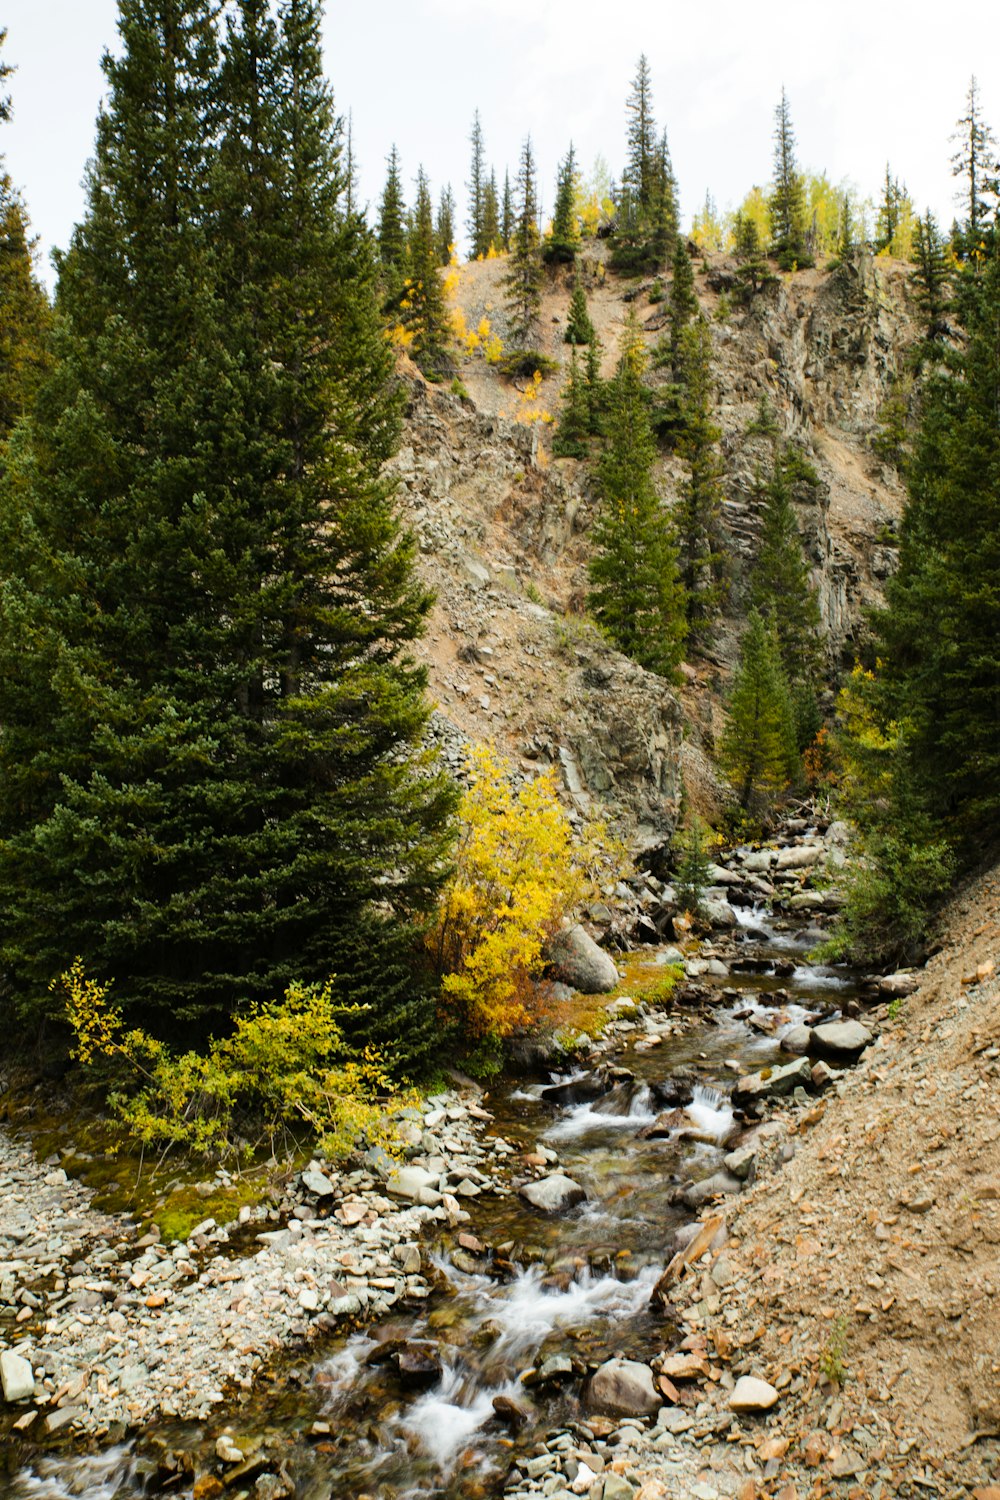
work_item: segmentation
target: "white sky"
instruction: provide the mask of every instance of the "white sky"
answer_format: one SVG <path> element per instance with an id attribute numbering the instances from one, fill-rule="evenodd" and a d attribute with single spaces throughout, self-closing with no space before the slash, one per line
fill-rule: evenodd
<path id="1" fill-rule="evenodd" d="M 585 171 L 601 152 L 617 177 L 624 153 L 624 103 L 641 49 L 650 58 L 657 121 L 667 129 L 686 225 L 710 188 L 720 209 L 737 204 L 748 188 L 770 176 L 774 108 L 784 83 L 789 95 L 800 166 L 851 181 L 876 198 L 887 159 L 921 210 L 929 205 L 946 227 L 955 212 L 949 138 L 975 70 L 986 118 L 1000 131 L 1000 5 L 994 0 L 968 0 L 953 14 L 933 0 L 911 0 L 904 8 L 883 0 L 700 0 L 539 0 L 520 6 L 508 0 L 327 0 L 326 62 L 340 111 L 352 113 L 362 196 L 375 203 L 384 179 L 384 159 L 393 141 L 399 148 L 408 189 L 422 160 L 436 192 L 450 180 L 464 224 L 469 131 L 474 108 L 479 107 L 489 162 L 514 174 L 521 141 L 529 130 L 535 143 L 544 209 L 551 208 L 556 165 L 571 137 Z M 0 137 L 8 169 L 23 193 L 41 244 L 44 271 L 51 246 L 65 246 L 82 209 L 81 175 L 92 148 L 95 115 L 103 89 L 100 53 L 116 43 L 116 0 L 3 0 L 0 21 L 9 31 L 5 59 L 19 69 L 10 83 L 16 113 Z"/>

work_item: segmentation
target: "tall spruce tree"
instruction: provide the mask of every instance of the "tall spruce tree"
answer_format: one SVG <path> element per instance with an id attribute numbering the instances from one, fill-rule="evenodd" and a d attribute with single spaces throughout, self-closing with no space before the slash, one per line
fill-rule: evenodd
<path id="1" fill-rule="evenodd" d="M 626 104 L 627 128 L 627 145 L 626 164 L 622 176 L 622 190 L 627 191 L 640 210 L 651 207 L 656 187 L 657 135 L 653 103 L 651 73 L 648 59 L 643 52 L 638 61 L 636 73 Z"/>
<path id="2" fill-rule="evenodd" d="M 590 317 L 585 289 L 578 277 L 575 281 L 568 312 L 565 341 L 575 345 L 583 345 L 591 343 L 594 337 L 594 326 Z"/>
<path id="3" fill-rule="evenodd" d="M 476 253 L 487 255 L 498 250 L 501 244 L 500 209 L 495 174 L 492 170 L 484 186 L 482 202 L 481 247 Z"/>
<path id="4" fill-rule="evenodd" d="M 771 250 L 784 270 L 813 264 L 807 252 L 804 184 L 796 161 L 794 132 L 787 93 L 782 89 L 781 99 L 775 111 L 773 182 L 768 204 L 771 234 Z"/>
<path id="5" fill-rule="evenodd" d="M 508 270 L 504 280 L 506 290 L 511 342 L 517 349 L 530 344 L 535 337 L 540 307 L 543 272 L 541 258 L 535 166 L 531 140 L 529 135 L 523 144 L 517 181 L 516 217 Z"/>
<path id="6" fill-rule="evenodd" d="M 467 185 L 469 214 L 467 228 L 470 244 L 470 255 L 474 259 L 487 253 L 490 242 L 484 238 L 483 211 L 485 190 L 488 182 L 482 128 L 478 108 L 474 114 L 472 129 L 470 135 L 471 154 L 470 177 Z"/>
<path id="7" fill-rule="evenodd" d="M 928 211 L 917 221 L 913 256 L 915 293 L 924 323 L 925 339 L 932 345 L 942 343 L 949 331 L 947 317 L 950 305 L 950 284 L 951 276 L 945 244 L 932 214 Z"/>
<path id="8" fill-rule="evenodd" d="M 965 112 L 957 122 L 953 138 L 957 148 L 952 158 L 953 175 L 962 181 L 960 195 L 966 214 L 955 250 L 964 258 L 977 258 L 987 246 L 987 239 L 995 228 L 993 221 L 997 203 L 998 189 L 997 144 L 994 134 L 984 117 L 976 77 L 972 75 L 967 93 Z"/>
<path id="9" fill-rule="evenodd" d="M 455 199 L 449 183 L 442 189 L 439 200 L 435 229 L 438 260 L 440 265 L 445 266 L 450 265 L 455 248 L 456 238 L 455 215 Z"/>
<path id="10" fill-rule="evenodd" d="M 48 298 L 35 273 L 34 246 L 27 213 L 0 156 L 0 445 L 6 440 L 16 422 L 30 408 L 40 383 L 48 369 L 52 314 Z M 7 31 L 0 31 L 0 88 L 14 70 L 1 59 Z M 0 123 L 10 120 L 11 98 L 0 94 Z"/>
<path id="11" fill-rule="evenodd" d="M 670 361 L 676 377 L 681 378 L 680 346 L 683 332 L 697 312 L 699 306 L 695 290 L 693 265 L 685 242 L 679 237 L 673 250 L 672 275 L 669 299 Z"/>
<path id="12" fill-rule="evenodd" d="M 783 671 L 774 628 L 757 610 L 751 611 L 741 643 L 739 660 L 727 706 L 726 723 L 720 743 L 720 760 L 737 793 L 740 807 L 756 816 L 767 812 L 775 796 L 795 778 L 798 769 L 793 708 L 788 683 Z"/>
<path id="13" fill-rule="evenodd" d="M 653 105 L 651 76 L 648 59 L 642 54 L 626 105 L 627 123 L 627 150 L 617 207 L 615 234 L 611 262 L 612 268 L 628 275 L 642 274 L 660 268 L 671 253 L 678 230 L 677 191 L 665 131 L 658 137 Z"/>
<path id="14" fill-rule="evenodd" d="M 5 489 L 1 518 L 7 565 L 0 590 L 0 894 L 5 1000 L 27 1011 L 42 1009 L 48 981 L 79 954 L 96 978 L 115 978 L 118 997 L 169 1030 L 183 1021 L 211 1027 L 248 999 L 275 998 L 294 980 L 336 981 L 345 998 L 371 1004 L 355 1018 L 356 1031 L 415 1060 L 432 1045 L 433 1010 L 411 973 L 414 923 L 436 891 L 450 795 L 414 758 L 426 717 L 422 675 L 407 655 L 430 603 L 413 579 L 413 539 L 401 532 L 382 470 L 398 439 L 399 413 L 375 296 L 376 262 L 369 232 L 347 205 L 341 134 L 321 67 L 319 6 L 312 0 L 284 0 L 276 21 L 266 0 L 239 0 L 230 13 L 220 60 L 212 0 L 120 0 L 121 55 L 105 58 L 110 100 L 100 120 L 86 216 L 60 269 L 60 366 L 42 393 L 16 484 Z"/>
<path id="15" fill-rule="evenodd" d="M 711 370 L 712 342 L 710 326 L 704 317 L 698 317 L 682 331 L 678 355 L 681 373 L 683 427 L 676 448 L 686 467 L 676 511 L 679 546 L 679 572 L 685 591 L 689 639 L 702 644 L 719 609 L 726 571 L 726 559 L 720 523 L 723 469 L 718 446 L 723 432 L 713 419 L 714 389 Z"/>
<path id="16" fill-rule="evenodd" d="M 394 308 L 398 305 L 408 269 L 408 245 L 406 225 L 406 208 L 403 191 L 398 150 L 393 144 L 387 162 L 387 176 L 379 206 L 376 234 L 386 304 Z"/>
<path id="17" fill-rule="evenodd" d="M 505 170 L 504 185 L 502 200 L 500 234 L 500 248 L 505 252 L 510 252 L 515 222 L 515 216 L 513 190 L 511 185 L 509 170 Z"/>
<path id="18" fill-rule="evenodd" d="M 439 246 L 435 227 L 431 192 L 427 176 L 422 166 L 418 170 L 415 201 L 409 237 L 409 256 L 410 274 L 407 287 L 406 323 L 414 334 L 413 349 L 416 360 L 425 374 L 438 379 L 452 371 L 453 362 L 449 349 L 449 334 L 443 286 L 439 272 L 440 264 Z"/>
<path id="19" fill-rule="evenodd" d="M 589 449 L 590 421 L 588 394 L 584 375 L 581 370 L 576 344 L 572 346 L 570 371 L 562 395 L 562 409 L 558 425 L 553 437 L 552 450 L 556 457 L 586 458 Z"/>
<path id="20" fill-rule="evenodd" d="M 569 149 L 558 170 L 555 203 L 551 232 L 546 240 L 543 254 L 546 261 L 553 264 L 573 264 L 580 242 L 579 228 L 574 210 L 576 183 L 576 168 L 574 146 L 570 143 Z"/>
<path id="21" fill-rule="evenodd" d="M 588 568 L 592 588 L 588 601 L 598 622 L 618 648 L 651 671 L 673 680 L 682 657 L 687 632 L 683 591 L 678 574 L 678 548 L 673 522 L 657 495 L 653 477 L 655 450 L 647 408 L 647 393 L 643 385 L 644 351 L 638 326 L 632 316 L 626 329 L 616 375 L 606 388 L 606 444 L 597 469 L 602 506 L 593 534 L 595 553 Z"/>

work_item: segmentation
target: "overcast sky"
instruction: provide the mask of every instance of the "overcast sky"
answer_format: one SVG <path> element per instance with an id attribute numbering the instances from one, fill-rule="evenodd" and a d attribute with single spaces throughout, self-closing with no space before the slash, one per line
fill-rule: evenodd
<path id="1" fill-rule="evenodd" d="M 667 129 L 686 225 L 709 189 L 721 209 L 737 204 L 751 184 L 766 182 L 770 173 L 774 108 L 784 84 L 789 96 L 800 164 L 877 196 L 886 161 L 908 186 L 919 210 L 929 205 L 947 225 L 955 211 L 949 139 L 975 70 L 986 118 L 1000 129 L 1000 7 L 995 0 L 967 0 L 956 13 L 924 0 L 900 8 L 884 0 L 767 0 L 758 6 L 739 0 L 667 4 L 660 0 L 541 0 L 522 6 L 506 0 L 327 0 L 326 59 L 339 110 L 352 113 L 362 195 L 374 203 L 382 187 L 385 155 L 397 143 L 408 185 L 422 160 L 436 193 L 444 181 L 453 183 L 464 222 L 469 130 L 474 109 L 480 110 L 489 162 L 514 173 L 522 138 L 530 131 L 536 147 L 544 207 L 551 208 L 556 165 L 572 137 L 585 170 L 601 152 L 617 176 L 624 152 L 624 103 L 640 50 L 650 59 L 657 121 Z M 3 0 L 0 23 L 9 29 L 5 58 L 19 69 L 10 84 L 16 112 L 0 138 L 11 176 L 24 193 L 46 262 L 51 246 L 65 246 L 82 209 L 81 177 L 92 148 L 96 112 L 103 90 L 102 51 L 116 45 L 117 0 Z"/>

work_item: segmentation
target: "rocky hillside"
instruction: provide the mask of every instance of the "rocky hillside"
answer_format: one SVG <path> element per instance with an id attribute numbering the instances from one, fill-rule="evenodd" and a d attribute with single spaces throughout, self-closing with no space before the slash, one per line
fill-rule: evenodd
<path id="1" fill-rule="evenodd" d="M 428 384 L 404 356 L 401 365 L 409 396 L 403 447 L 394 464 L 407 517 L 419 535 L 423 572 L 439 599 L 424 649 L 438 711 L 437 732 L 457 760 L 462 739 L 492 739 L 525 768 L 558 764 L 567 796 L 580 815 L 596 804 L 641 848 L 668 835 L 678 806 L 683 753 L 685 779 L 711 801 L 710 751 L 719 722 L 719 694 L 734 659 L 741 619 L 742 585 L 758 534 L 753 477 L 767 463 L 771 441 L 754 429 L 765 396 L 785 437 L 795 439 L 819 477 L 796 492 L 800 522 L 818 586 L 832 663 L 850 659 L 865 605 L 873 601 L 895 563 L 894 532 L 904 497 L 897 475 L 875 458 L 871 446 L 880 407 L 914 335 L 905 266 L 865 256 L 835 272 L 812 270 L 786 277 L 745 310 L 727 304 L 735 265 L 722 256 L 700 264 L 698 298 L 712 319 L 726 487 L 725 521 L 734 560 L 733 600 L 710 656 L 687 666 L 680 701 L 663 684 L 607 647 L 585 620 L 586 565 L 596 500 L 586 464 L 550 456 L 552 426 L 538 412 L 558 415 L 562 374 L 548 378 L 536 400 L 498 375 L 478 350 L 465 360 L 459 377 L 465 394 Z M 609 373 L 630 303 L 639 311 L 650 346 L 660 335 L 666 313 L 649 299 L 652 283 L 625 283 L 605 273 L 598 244 L 580 267 Z M 469 329 L 485 319 L 504 338 L 503 260 L 465 265 L 452 296 Z M 543 306 L 543 349 L 566 369 L 565 323 L 572 283 L 562 271 L 550 277 Z M 670 455 L 661 462 L 660 487 L 668 500 L 677 494 L 683 466 Z"/>

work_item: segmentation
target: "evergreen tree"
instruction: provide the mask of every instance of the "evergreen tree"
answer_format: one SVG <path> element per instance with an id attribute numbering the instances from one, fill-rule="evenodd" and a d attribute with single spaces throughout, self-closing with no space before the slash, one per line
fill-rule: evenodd
<path id="1" fill-rule="evenodd" d="M 48 298 L 35 273 L 34 246 L 27 214 L 0 157 L 0 445 L 6 440 L 16 422 L 30 408 L 39 385 L 48 368 L 52 316 Z M 10 119 L 11 99 L 0 94 L 0 123 Z M 0 61 L 0 86 L 14 70 Z M 0 31 L 0 53 L 7 33 Z"/>
<path id="2" fill-rule="evenodd" d="M 593 534 L 595 553 L 588 568 L 592 589 L 588 600 L 599 624 L 619 648 L 649 670 L 673 680 L 682 657 L 686 633 L 684 598 L 677 570 L 677 544 L 672 520 L 658 499 L 653 478 L 655 452 L 643 382 L 644 350 L 634 316 L 627 327 L 617 371 L 606 393 L 606 445 L 599 464 L 598 477 L 602 506 Z"/>
<path id="3" fill-rule="evenodd" d="M 658 269 L 671 254 L 678 231 L 677 185 L 674 176 L 665 132 L 658 138 L 653 106 L 651 78 L 648 59 L 642 54 L 627 102 L 627 153 L 617 205 L 614 247 L 610 263 L 612 268 L 627 275 L 637 275 Z"/>
<path id="4" fill-rule="evenodd" d="M 475 110 L 470 142 L 472 148 L 470 178 L 467 186 L 469 198 L 469 216 L 467 227 L 470 243 L 470 256 L 473 260 L 487 253 L 490 241 L 484 239 L 483 202 L 487 181 L 483 135 L 479 113 Z"/>
<path id="5" fill-rule="evenodd" d="M 768 204 L 771 233 L 771 253 L 775 255 L 782 269 L 787 270 L 812 264 L 806 248 L 806 212 L 803 180 L 796 163 L 794 134 L 787 95 L 783 88 L 780 102 L 775 112 L 774 180 Z"/>
<path id="6" fill-rule="evenodd" d="M 499 249 L 501 244 L 500 213 L 495 175 L 492 171 L 483 191 L 481 241 L 482 248 L 479 253 L 486 255 Z"/>
<path id="7" fill-rule="evenodd" d="M 449 795 L 414 756 L 426 719 L 422 676 L 407 654 L 430 604 L 413 577 L 414 540 L 401 532 L 382 470 L 398 439 L 399 406 L 375 297 L 376 265 L 370 234 L 347 202 L 342 139 L 323 72 L 315 0 L 285 0 L 274 20 L 266 0 L 241 0 L 231 11 L 220 63 L 213 2 L 120 0 L 121 56 L 105 58 L 109 100 L 100 120 L 86 216 L 60 269 L 60 364 L 40 396 L 15 483 L 5 490 L 0 518 L 6 567 L 0 590 L 0 921 L 7 1000 L 41 1010 L 49 980 L 80 954 L 94 977 L 115 980 L 120 1000 L 171 1025 L 210 1026 L 248 999 L 275 999 L 293 981 L 336 981 L 344 997 L 372 1005 L 354 1019 L 358 1032 L 418 1058 L 432 1043 L 433 1009 L 411 974 L 415 919 L 437 890 Z"/>
<path id="8" fill-rule="evenodd" d="M 789 688 L 782 667 L 773 625 L 768 624 L 757 610 L 751 611 L 741 644 L 739 661 L 727 707 L 726 723 L 720 743 L 720 760 L 744 810 L 756 814 L 766 812 L 773 798 L 797 776 L 794 716 Z"/>
<path id="9" fill-rule="evenodd" d="M 516 348 L 530 344 L 535 335 L 541 301 L 542 271 L 534 158 L 529 135 L 523 144 L 517 183 L 517 202 L 515 228 L 511 247 L 509 268 L 504 280 L 507 296 L 511 342 Z"/>
<path id="10" fill-rule="evenodd" d="M 723 469 L 718 445 L 723 431 L 712 419 L 713 387 L 711 372 L 712 340 L 708 321 L 701 316 L 685 328 L 680 337 L 679 360 L 682 377 L 683 429 L 676 448 L 688 470 L 680 488 L 680 501 L 676 511 L 679 540 L 679 569 L 686 597 L 689 638 L 699 643 L 705 640 L 708 627 L 718 610 L 725 572 L 725 556 L 720 526 Z"/>
<path id="11" fill-rule="evenodd" d="M 572 264 L 580 244 L 579 229 L 574 209 L 577 176 L 574 149 L 571 142 L 567 155 L 559 167 L 552 229 L 544 247 L 544 260 L 554 264 Z"/>
<path id="12" fill-rule="evenodd" d="M 587 345 L 585 360 L 585 380 L 588 414 L 588 428 L 591 435 L 596 436 L 602 432 L 603 426 L 607 387 L 600 374 L 602 347 L 595 330 Z"/>
<path id="13" fill-rule="evenodd" d="M 387 177 L 379 207 L 376 236 L 387 307 L 397 307 L 408 271 L 408 246 L 406 222 L 406 207 L 403 194 L 398 151 L 393 144 L 387 162 Z"/>
<path id="14" fill-rule="evenodd" d="M 656 266 L 662 265 L 672 256 L 679 234 L 679 215 L 677 182 L 673 171 L 666 130 L 661 135 L 655 155 L 652 200 L 648 211 L 650 226 L 650 256 Z"/>
<path id="15" fill-rule="evenodd" d="M 576 344 L 572 347 L 570 371 L 562 396 L 562 410 L 552 445 L 553 454 L 558 457 L 583 458 L 587 456 L 591 432 L 590 411 L 586 381 L 580 367 Z"/>
<path id="16" fill-rule="evenodd" d="M 440 266 L 450 265 L 456 242 L 455 211 L 455 202 L 450 183 L 441 192 L 437 214 L 436 229 L 437 253 Z"/>
<path id="17" fill-rule="evenodd" d="M 626 165 L 622 175 L 622 188 L 642 210 L 651 206 L 655 192 L 657 157 L 656 125 L 654 115 L 650 66 L 644 52 L 639 59 L 636 73 L 626 104 L 627 128 L 627 148 Z"/>
<path id="18" fill-rule="evenodd" d="M 574 345 L 590 344 L 594 338 L 594 328 L 589 312 L 586 295 L 582 282 L 578 278 L 575 282 L 568 313 L 565 341 Z"/>
<path id="19" fill-rule="evenodd" d="M 924 322 L 925 336 L 930 344 L 939 343 L 948 335 L 947 315 L 950 305 L 949 290 L 950 272 L 944 243 L 932 214 L 928 211 L 923 218 L 917 221 L 914 252 L 914 279 L 916 296 Z"/>
<path id="20" fill-rule="evenodd" d="M 509 171 L 505 171 L 504 186 L 501 215 L 501 243 L 500 248 L 505 252 L 510 252 L 515 222 L 515 217 L 513 193 L 510 181 Z"/>
<path id="21" fill-rule="evenodd" d="M 983 117 L 977 81 L 973 74 L 967 94 L 965 114 L 957 121 L 953 139 L 957 148 L 952 158 L 953 176 L 963 179 L 962 200 L 966 209 L 966 217 L 961 227 L 956 246 L 958 253 L 964 258 L 976 257 L 987 244 L 988 236 L 993 229 L 992 216 L 995 212 L 998 192 L 997 173 L 997 142 L 992 130 Z"/>
<path id="22" fill-rule="evenodd" d="M 879 206 L 876 223 L 875 250 L 879 252 L 890 250 L 897 236 L 901 214 L 901 204 L 904 192 L 897 179 L 893 179 L 888 162 L 886 165 L 882 200 Z"/>
<path id="23" fill-rule="evenodd" d="M 440 259 L 430 188 L 422 165 L 418 172 L 415 204 L 409 239 L 410 276 L 407 285 L 407 323 L 414 333 L 413 349 L 416 360 L 425 374 L 438 378 L 451 371 L 453 362 L 448 350 L 449 335 L 443 287 L 439 273 Z"/>
<path id="24" fill-rule="evenodd" d="M 851 194 L 845 192 L 841 206 L 840 223 L 838 236 L 837 255 L 837 262 L 842 265 L 847 264 L 852 258 L 857 246 L 857 232 L 851 198 Z"/>
<path id="25" fill-rule="evenodd" d="M 679 237 L 674 248 L 669 304 L 670 346 L 670 361 L 676 375 L 680 375 L 680 345 L 683 332 L 698 310 L 699 306 L 695 290 L 693 265 L 684 240 Z"/>
<path id="26" fill-rule="evenodd" d="M 759 292 L 776 279 L 771 272 L 764 254 L 756 222 L 748 215 L 738 212 L 734 224 L 735 253 L 738 264 L 736 274 L 740 289 L 741 300 L 748 303 Z"/>

